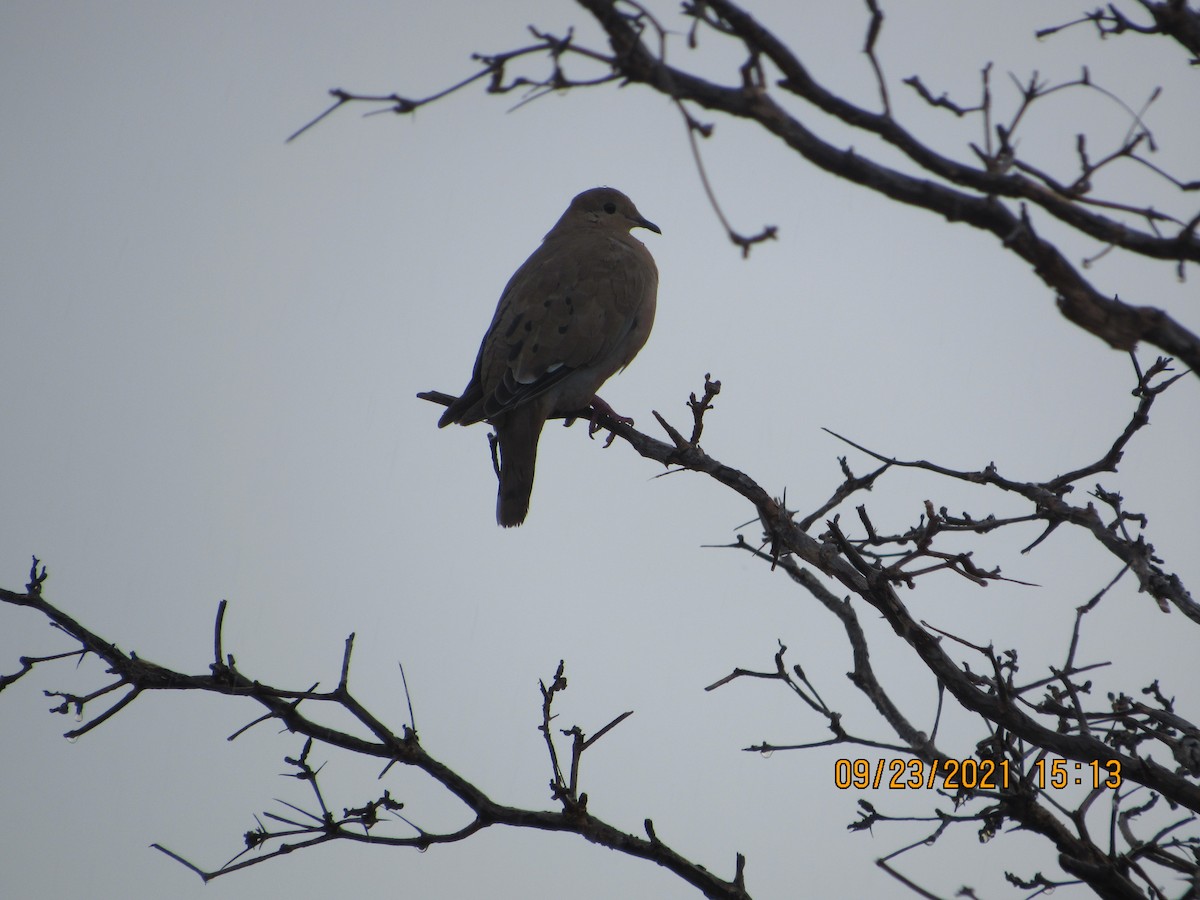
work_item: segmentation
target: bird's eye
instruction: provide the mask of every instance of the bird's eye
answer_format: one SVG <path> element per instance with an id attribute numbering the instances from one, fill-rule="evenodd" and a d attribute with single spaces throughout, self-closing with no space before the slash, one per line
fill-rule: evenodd
<path id="1" fill-rule="evenodd" d="M 607 214 L 614 214 L 616 211 L 616 205 L 612 202 L 608 202 L 604 204 L 603 209 Z"/>

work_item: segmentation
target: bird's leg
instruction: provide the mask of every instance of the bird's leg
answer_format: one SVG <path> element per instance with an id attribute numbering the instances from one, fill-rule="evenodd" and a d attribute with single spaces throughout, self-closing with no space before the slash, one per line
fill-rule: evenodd
<path id="1" fill-rule="evenodd" d="M 501 469 L 500 446 L 498 435 L 495 431 L 488 434 L 489 446 L 491 454 L 494 472 L 499 481 L 501 474 Z"/>
<path id="2" fill-rule="evenodd" d="M 605 417 L 617 423 L 631 426 L 635 423 L 632 418 L 619 415 L 609 404 L 597 395 L 593 398 L 591 406 L 592 414 L 590 419 L 588 433 L 592 436 L 604 427 L 599 420 L 601 416 Z M 616 435 L 611 433 L 609 439 L 606 443 L 606 447 Z"/>
<path id="3" fill-rule="evenodd" d="M 605 401 L 597 395 L 593 399 L 591 405 L 593 412 L 593 421 L 595 421 L 596 416 L 601 414 L 621 424 L 633 425 L 634 421 L 632 418 L 621 416 Z"/>

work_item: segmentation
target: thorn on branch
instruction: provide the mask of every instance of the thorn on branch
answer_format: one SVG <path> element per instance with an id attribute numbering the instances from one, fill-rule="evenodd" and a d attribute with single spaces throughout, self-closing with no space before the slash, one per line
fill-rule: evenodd
<path id="1" fill-rule="evenodd" d="M 661 843 L 657 837 L 652 820 L 650 818 L 646 818 L 644 822 L 644 828 L 650 842 L 655 845 L 661 845 Z"/>
<path id="2" fill-rule="evenodd" d="M 671 439 L 675 446 L 679 450 L 686 450 L 691 446 L 681 433 L 671 425 L 656 411 L 652 409 L 652 413 L 661 426 Z"/>
<path id="3" fill-rule="evenodd" d="M 224 656 L 223 647 L 223 622 L 228 603 L 225 598 L 219 602 L 214 624 L 214 661 L 210 668 L 216 678 L 228 673 L 223 661 Z"/>
<path id="4" fill-rule="evenodd" d="M 348 636 L 345 642 L 344 653 L 338 687 L 339 692 L 349 692 L 349 670 L 355 637 L 355 633 L 351 632 Z"/>

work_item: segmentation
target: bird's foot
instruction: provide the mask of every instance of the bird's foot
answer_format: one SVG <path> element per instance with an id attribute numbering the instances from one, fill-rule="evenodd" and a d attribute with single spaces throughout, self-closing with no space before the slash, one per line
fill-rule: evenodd
<path id="1" fill-rule="evenodd" d="M 591 406 L 592 413 L 589 424 L 588 433 L 592 437 L 605 426 L 599 419 L 604 417 L 616 423 L 631 426 L 635 423 L 632 418 L 619 415 L 612 407 L 599 396 L 594 396 Z M 605 443 L 606 447 L 610 445 L 615 438 L 615 433 L 611 432 Z"/>

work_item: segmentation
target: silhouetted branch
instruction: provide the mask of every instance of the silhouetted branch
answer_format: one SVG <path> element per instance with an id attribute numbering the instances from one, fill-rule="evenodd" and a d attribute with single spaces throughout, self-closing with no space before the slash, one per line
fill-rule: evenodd
<path id="1" fill-rule="evenodd" d="M 523 809 L 499 804 L 461 775 L 424 751 L 413 728 L 404 725 L 398 734 L 369 712 L 350 691 L 349 674 L 353 635 L 347 639 L 338 687 L 329 692 L 277 688 L 242 674 L 231 656 L 214 658 L 209 675 L 187 675 L 123 652 L 66 614 L 42 596 L 45 568 L 24 594 L 0 589 L 0 602 L 37 610 L 84 649 L 70 653 L 23 659 L 19 678 L 41 664 L 87 652 L 97 655 L 119 680 L 85 697 L 47 692 L 64 698 L 64 704 L 51 712 L 84 714 L 90 705 L 122 685 L 131 691 L 67 737 L 78 736 L 105 722 L 144 692 L 194 690 L 252 698 L 268 711 L 252 724 L 276 720 L 288 731 L 307 738 L 300 756 L 284 760 L 296 770 L 293 777 L 310 785 L 317 808 L 309 811 L 286 801 L 278 801 L 297 816 L 266 812 L 263 817 L 286 827 L 274 830 L 263 825 L 245 835 L 245 849 L 217 869 L 206 869 L 158 844 L 154 846 L 207 881 L 332 839 L 423 850 L 435 844 L 459 842 L 490 826 L 501 825 L 578 834 L 593 843 L 657 863 L 712 898 L 750 898 L 744 887 L 744 859 L 739 856 L 734 880 L 727 881 L 679 855 L 657 837 L 640 838 L 610 825 L 587 812 L 586 794 L 577 793 L 581 754 L 631 713 L 623 713 L 588 739 L 577 727 L 563 732 L 574 739 L 570 776 L 564 777 L 557 764 L 548 727 L 553 697 L 567 686 L 561 663 L 552 688 L 545 691 L 544 717 L 554 765 L 553 795 L 564 807 L 558 812 Z M 400 814 L 405 805 L 387 793 L 334 815 L 320 787 L 320 768 L 309 761 L 317 743 L 386 762 L 410 766 L 429 774 L 472 813 L 471 821 L 456 830 L 440 832 L 426 830 Z M 320 711 L 331 706 L 345 711 L 372 736 L 367 738 L 321 723 Z M 406 836 L 387 833 L 398 822 L 416 833 Z M 226 607 L 222 601 L 214 646 L 220 654 L 220 627 Z M 241 859 L 251 849 L 260 852 L 252 859 Z M 0 686 L 17 679 L 9 676 Z"/>
<path id="2" fill-rule="evenodd" d="M 682 14 L 691 20 L 686 43 L 694 49 L 701 29 L 741 45 L 747 55 L 734 87 L 704 78 L 668 61 L 669 30 L 634 0 L 576 0 L 605 30 L 610 46 L 605 50 L 582 46 L 569 30 L 562 38 L 534 28 L 537 43 L 501 53 L 474 55 L 481 70 L 444 90 L 416 101 L 397 95 L 333 93 L 337 102 L 300 132 L 347 103 L 363 101 L 403 115 L 486 77 L 493 94 L 527 87 L 530 96 L 612 82 L 643 84 L 669 97 L 682 116 L 704 190 L 731 241 L 746 255 L 754 244 L 777 237 L 772 225 L 749 237 L 738 233 L 726 219 L 701 157 L 697 137 L 711 137 L 712 125 L 701 124 L 690 109 L 699 107 L 754 122 L 817 168 L 898 201 L 990 233 L 1028 265 L 1053 293 L 1064 317 L 1118 349 L 1131 350 L 1144 340 L 1181 360 L 1200 376 L 1200 337 L 1159 308 L 1134 305 L 1094 287 L 1052 242 L 1041 236 L 1030 215 L 1031 206 L 1107 247 L 1176 264 L 1182 279 L 1186 262 L 1200 263 L 1199 211 L 1175 215 L 1148 207 L 1094 195 L 1094 175 L 1123 159 L 1149 167 L 1186 193 L 1200 182 L 1169 175 L 1140 156 L 1139 147 L 1154 142 L 1140 112 L 1094 81 L 1085 68 L 1078 79 L 1051 85 L 1035 74 L 1014 83 L 1019 99 L 1006 124 L 999 124 L 987 66 L 984 70 L 982 103 L 970 107 L 933 94 L 916 75 L 904 80 L 928 102 L 962 117 L 979 112 L 985 129 L 983 145 L 969 144 L 976 159 L 970 164 L 938 152 L 893 117 L 884 73 L 875 52 L 885 33 L 880 5 L 870 0 L 864 50 L 876 76 L 883 111 L 873 112 L 856 105 L 820 82 L 777 35 L 733 0 L 685 2 Z M 1081 170 L 1071 181 L 1058 179 L 1018 153 L 1015 136 L 1029 107 L 1063 90 L 1091 90 L 1111 98 L 1128 112 L 1132 124 L 1123 143 L 1092 161 L 1083 136 L 1074 136 Z M 808 103 L 858 132 L 873 135 L 900 152 L 917 169 L 913 174 L 825 141 L 772 95 L 778 91 Z M 1193 49 L 1200 44 L 1198 13 L 1177 2 L 1140 2 L 1157 23 L 1147 33 L 1166 33 Z M 1113 7 L 1083 19 L 1115 32 L 1131 29 L 1133 24 Z M 549 70 L 538 77 L 508 76 L 508 67 L 529 57 L 549 59 Z M 567 74 L 568 66 L 575 62 L 604 69 L 604 75 L 585 78 Z M 768 62 L 783 75 L 772 85 L 764 66 Z M 1129 218 L 1145 220 L 1151 230 L 1137 229 Z"/>
<path id="3" fill-rule="evenodd" d="M 1200 813 L 1200 789 L 1188 779 L 1187 765 L 1174 772 L 1145 753 L 1148 741 L 1187 761 L 1200 750 L 1191 725 L 1161 728 L 1155 717 L 1118 698 L 1109 709 L 1089 709 L 1085 700 L 1092 686 L 1078 678 L 1103 664 L 1075 665 L 1082 618 L 1116 582 L 1115 578 L 1080 609 L 1063 668 L 1027 684 L 1016 683 L 1017 651 L 1001 653 L 915 619 L 895 591 L 895 584 L 913 589 L 921 578 L 946 568 L 981 586 L 1001 578 L 999 567 L 984 569 L 973 562 L 973 552 L 944 552 L 935 547 L 942 534 L 967 533 L 983 535 L 1036 522 L 1080 527 L 1120 559 L 1165 611 L 1172 606 L 1200 623 L 1199 608 L 1176 576 L 1165 571 L 1142 535 L 1146 517 L 1125 512 L 1121 497 L 1097 487 L 1092 493 L 1113 511 L 1115 519 L 1106 522 L 1092 503 L 1075 507 L 1064 499 L 1081 481 L 1101 472 L 1115 472 L 1133 436 L 1146 426 L 1153 401 L 1181 376 L 1169 374 L 1171 361 L 1161 358 L 1143 372 L 1134 359 L 1137 406 L 1121 435 L 1093 462 L 1056 476 L 1025 482 L 1002 475 L 995 463 L 976 471 L 958 471 L 925 460 L 901 461 L 840 438 L 883 464 L 865 480 L 855 478 L 843 460 L 844 484 L 822 509 L 829 513 L 856 491 L 892 471 L 910 468 L 1019 495 L 1031 504 L 1030 514 L 1009 517 L 953 515 L 926 502 L 918 523 L 902 533 L 881 535 L 862 506 L 856 515 L 866 528 L 865 537 L 847 536 L 835 514 L 817 539 L 805 534 L 811 515 L 800 521 L 748 475 L 713 458 L 655 412 L 670 441 L 660 442 L 619 421 L 602 423 L 643 456 L 669 466 L 709 476 L 749 500 L 756 509 L 770 552 L 752 548 L 740 538 L 734 545 L 783 570 L 841 620 L 856 659 L 851 678 L 904 743 L 855 735 L 845 730 L 840 713 L 827 707 L 799 665 L 785 666 L 782 642 L 771 670 L 738 667 L 708 687 L 709 691 L 741 679 L 778 681 L 825 719 L 832 737 L 799 743 L 762 742 L 746 749 L 756 752 L 847 745 L 911 756 L 931 786 L 979 765 L 1008 775 L 1002 787 L 997 780 L 990 788 L 958 784 L 955 805 L 973 797 L 982 807 L 972 815 L 950 817 L 940 812 L 938 830 L 906 851 L 936 839 L 951 822 L 981 822 L 981 836 L 994 835 L 1006 819 L 1051 840 L 1067 862 L 1065 868 L 1088 883 L 1100 896 L 1135 897 L 1141 890 L 1082 825 L 1074 832 L 1055 816 L 1061 807 L 1045 777 L 1050 756 L 1075 762 L 1104 776 L 1094 793 L 1075 814 L 1081 824 L 1088 807 L 1102 794 L 1118 809 L 1122 792 L 1103 782 L 1116 770 L 1121 785 L 1140 784 L 1173 803 Z M 985 718 L 992 728 L 972 760 L 955 760 L 909 722 L 872 671 L 865 638 L 849 601 L 838 600 L 807 567 L 834 581 L 880 613 L 937 680 L 940 704 L 943 689 L 964 708 Z M 982 673 L 952 659 L 943 646 L 947 639 L 981 656 L 987 666 Z M 886 558 L 877 549 L 888 545 L 909 546 L 896 559 Z M 691 402 L 698 429 L 705 411 Z M 1140 527 L 1135 535 L 1124 526 L 1133 520 Z M 1025 699 L 1036 690 L 1042 698 Z"/>

